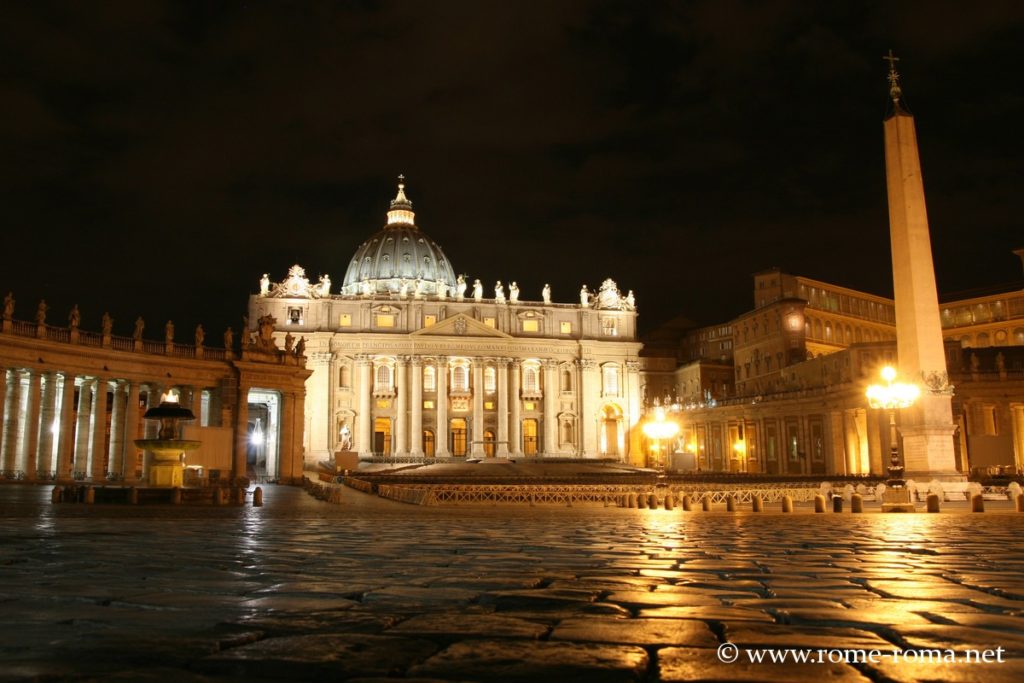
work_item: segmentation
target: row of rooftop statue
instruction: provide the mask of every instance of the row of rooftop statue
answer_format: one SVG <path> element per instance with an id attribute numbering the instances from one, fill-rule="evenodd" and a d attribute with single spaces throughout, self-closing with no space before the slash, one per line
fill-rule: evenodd
<path id="1" fill-rule="evenodd" d="M 272 337 L 276 321 L 272 316 L 264 316 L 258 320 L 257 329 L 248 333 L 248 345 L 263 350 L 277 349 Z M 296 341 L 289 332 L 284 339 L 285 353 L 297 356 L 305 356 L 306 339 L 302 337 Z M 16 301 L 11 291 L 4 298 L 2 319 L 7 322 L 12 321 Z M 41 300 L 37 307 L 35 318 L 36 326 L 45 327 L 49 308 L 45 300 Z M 71 331 L 77 332 L 81 322 L 81 315 L 77 303 L 68 314 L 68 326 Z M 136 319 L 132 336 L 135 341 L 142 342 L 145 325 L 144 320 L 141 316 Z M 169 319 L 164 327 L 164 342 L 168 345 L 174 345 L 175 325 Z M 106 311 L 102 317 L 102 337 L 112 336 L 113 319 Z M 206 336 L 203 326 L 200 324 L 195 327 L 194 339 L 195 347 L 204 348 Z M 223 335 L 224 348 L 231 351 L 234 346 L 234 330 L 228 326 Z M 248 329 L 248 318 L 245 317 L 243 327 Z"/>
<path id="2" fill-rule="evenodd" d="M 311 285 L 303 268 L 297 264 L 290 268 L 286 279 L 278 283 L 272 283 L 265 272 L 260 280 L 260 296 L 280 298 L 322 298 L 329 297 L 332 284 L 329 275 L 321 275 L 317 283 Z M 401 299 L 409 298 L 423 299 L 432 293 L 437 299 L 444 300 L 450 295 L 457 301 L 465 301 L 468 287 L 466 278 L 460 274 L 453 289 L 443 280 L 439 279 L 433 282 L 423 279 L 393 278 L 388 282 L 394 285 L 394 291 L 389 290 L 389 294 L 396 294 Z M 596 293 L 589 290 L 585 283 L 579 293 L 580 306 L 595 307 L 608 310 L 635 310 L 636 304 L 632 289 L 624 297 L 613 280 L 607 278 Z M 493 300 L 497 303 L 520 304 L 520 288 L 515 280 L 509 284 L 507 298 L 504 286 L 500 280 L 495 283 Z M 349 285 L 349 291 L 342 294 L 373 296 L 377 293 L 377 282 L 372 279 Z M 483 285 L 479 279 L 475 279 L 472 286 L 472 300 L 479 302 L 484 299 Z M 551 286 L 545 283 L 541 293 L 543 304 L 551 304 Z"/>

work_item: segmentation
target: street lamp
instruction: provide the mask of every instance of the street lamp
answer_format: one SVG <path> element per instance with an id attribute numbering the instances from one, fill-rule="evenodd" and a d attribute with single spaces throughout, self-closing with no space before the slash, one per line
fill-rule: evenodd
<path id="1" fill-rule="evenodd" d="M 644 434 L 649 438 L 654 440 L 654 450 L 658 466 L 662 465 L 660 449 L 661 447 L 661 441 L 674 437 L 677 433 L 679 428 L 677 423 L 666 419 L 665 407 L 659 406 L 654 407 L 654 416 L 645 423 L 642 429 Z"/>
<path id="2" fill-rule="evenodd" d="M 886 365 L 881 372 L 885 385 L 873 384 L 868 387 L 866 393 L 871 408 L 888 410 L 890 421 L 890 451 L 889 478 L 886 483 L 887 489 L 884 495 L 883 511 L 914 511 L 903 477 L 904 468 L 899 455 L 895 417 L 897 410 L 910 407 L 920 395 L 920 388 L 916 385 L 894 381 L 897 375 L 895 368 Z"/>

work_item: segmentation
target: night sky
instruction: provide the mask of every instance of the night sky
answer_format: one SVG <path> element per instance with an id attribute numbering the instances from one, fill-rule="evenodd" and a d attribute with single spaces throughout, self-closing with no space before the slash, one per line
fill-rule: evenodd
<path id="1" fill-rule="evenodd" d="M 263 271 L 280 281 L 295 261 L 314 279 L 328 272 L 337 287 L 357 246 L 383 225 L 398 173 L 405 173 L 419 226 L 443 247 L 457 271 L 485 282 L 517 280 L 528 300 L 550 281 L 556 301 L 573 302 L 583 282 L 595 289 L 606 276 L 635 291 L 643 330 L 680 314 L 706 325 L 727 320 L 752 307 L 752 273 L 771 267 L 876 293 L 892 295 L 881 122 L 887 111 L 886 50 L 899 54 L 906 101 L 916 117 L 940 293 L 1021 282 L 1021 263 L 1009 250 L 1024 246 L 1024 76 L 1024 4 L 1017 2 L 678 2 L 432 2 L 267 3 L 255 2 L 0 3 L 0 211 L 2 215 L 0 290 L 16 293 L 16 318 L 30 320 L 41 296 L 51 305 L 50 322 L 62 325 L 73 302 L 82 307 L 82 329 L 98 329 L 104 309 L 115 318 L 115 333 L 129 334 L 136 315 L 146 316 L 148 337 L 161 338 L 164 320 L 174 319 L 182 342 L 199 321 L 215 341 L 226 324 L 237 326 Z"/>

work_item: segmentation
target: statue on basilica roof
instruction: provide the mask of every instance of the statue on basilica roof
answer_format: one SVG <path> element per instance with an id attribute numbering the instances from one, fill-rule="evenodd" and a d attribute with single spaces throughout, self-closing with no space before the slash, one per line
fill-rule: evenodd
<path id="1" fill-rule="evenodd" d="M 145 326 L 143 317 L 139 316 L 135 322 L 133 336 L 134 340 L 140 341 L 142 340 L 143 332 Z"/>
<path id="2" fill-rule="evenodd" d="M 79 309 L 77 304 L 74 304 L 69 314 L 69 327 L 72 329 L 76 329 L 79 327 L 81 318 Z"/>
<path id="3" fill-rule="evenodd" d="M 13 296 L 13 292 L 9 292 L 4 299 L 3 320 L 11 320 L 13 316 L 15 301 Z"/>
<path id="4" fill-rule="evenodd" d="M 516 281 L 512 281 L 509 288 L 509 295 L 510 303 L 514 304 L 518 303 L 519 299 L 519 295 L 520 291 Z"/>
<path id="5" fill-rule="evenodd" d="M 580 302 L 581 306 L 586 307 L 590 305 L 590 293 L 588 289 L 586 284 L 581 286 L 580 295 Z"/>
<path id="6" fill-rule="evenodd" d="M 268 296 L 279 298 L 319 298 L 322 285 L 311 289 L 305 270 L 300 265 L 296 264 L 289 268 L 288 276 L 283 282 L 276 284 L 270 292 Z"/>
<path id="7" fill-rule="evenodd" d="M 331 283 L 330 276 L 325 274 L 320 276 L 319 281 L 319 296 L 326 297 L 330 295 Z"/>
<path id="8" fill-rule="evenodd" d="M 446 299 L 448 291 L 448 286 L 442 279 L 438 278 L 436 281 L 436 291 L 438 299 L 442 300 Z"/>
<path id="9" fill-rule="evenodd" d="M 505 303 L 505 296 L 503 286 L 500 280 L 495 284 L 495 298 L 496 302 L 501 303 Z"/>
<path id="10" fill-rule="evenodd" d="M 48 305 L 46 304 L 45 300 L 41 300 L 37 308 L 36 317 L 36 321 L 38 325 L 44 325 L 48 309 Z"/>
<path id="11" fill-rule="evenodd" d="M 195 330 L 195 346 L 198 348 L 203 346 L 205 339 L 205 332 L 203 328 L 202 324 L 198 324 Z"/>
<path id="12" fill-rule="evenodd" d="M 549 284 L 545 284 L 542 293 L 542 300 L 544 304 L 551 304 L 551 288 Z"/>
<path id="13" fill-rule="evenodd" d="M 483 287 L 481 281 L 475 278 L 473 286 L 473 294 L 474 300 L 478 302 L 482 301 L 483 297 Z"/>
<path id="14" fill-rule="evenodd" d="M 260 280 L 260 296 L 265 297 L 269 295 L 269 288 L 270 284 L 269 277 L 269 273 L 264 273 Z"/>
<path id="15" fill-rule="evenodd" d="M 464 299 L 467 286 L 464 276 L 460 274 L 456 280 L 456 299 L 460 301 Z"/>

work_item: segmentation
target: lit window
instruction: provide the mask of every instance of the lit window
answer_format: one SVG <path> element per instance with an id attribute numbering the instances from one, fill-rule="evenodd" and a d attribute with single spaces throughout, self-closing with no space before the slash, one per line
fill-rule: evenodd
<path id="1" fill-rule="evenodd" d="M 302 309 L 300 308 L 288 308 L 288 325 L 302 325 L 304 321 L 303 322 Z"/>
<path id="2" fill-rule="evenodd" d="M 484 388 L 486 393 L 493 393 L 496 389 L 496 373 L 495 368 L 489 367 L 484 370 Z"/>
<path id="3" fill-rule="evenodd" d="M 351 327 L 352 321 L 351 314 L 341 314 L 339 318 L 339 327 Z"/>
<path id="4" fill-rule="evenodd" d="M 391 370 L 387 365 L 382 365 L 377 367 L 376 376 L 376 391 L 381 392 L 392 391 L 392 377 Z"/>
<path id="5" fill-rule="evenodd" d="M 603 386 L 603 394 L 608 395 L 618 395 L 619 391 L 619 367 L 610 365 L 604 367 L 602 372 Z"/>
<path id="6" fill-rule="evenodd" d="M 495 406 L 494 402 L 490 401 L 486 401 L 484 404 L 484 408 L 487 410 L 494 410 Z"/>
<path id="7" fill-rule="evenodd" d="M 429 410 L 435 409 L 434 408 L 434 401 L 432 400 L 427 400 L 423 401 L 423 408 Z"/>
<path id="8" fill-rule="evenodd" d="M 436 391 L 436 371 L 433 365 L 428 365 L 423 368 L 423 391 L 433 392 Z"/>
<path id="9" fill-rule="evenodd" d="M 496 327 L 495 318 L 491 317 L 484 317 L 483 321 L 485 325 L 491 328 L 495 328 Z"/>
<path id="10" fill-rule="evenodd" d="M 435 315 L 424 315 L 424 327 L 430 327 L 435 324 L 437 319 Z"/>
<path id="11" fill-rule="evenodd" d="M 539 332 L 539 321 L 534 319 L 528 320 L 522 320 L 522 332 Z"/>
<path id="12" fill-rule="evenodd" d="M 538 372 L 536 367 L 532 366 L 524 366 L 523 371 L 523 389 L 527 392 L 534 392 L 538 391 Z"/>
<path id="13" fill-rule="evenodd" d="M 528 411 L 532 411 L 536 410 L 536 403 L 531 401 L 528 401 L 524 402 L 524 410 Z"/>
<path id="14" fill-rule="evenodd" d="M 560 324 L 560 332 L 563 334 L 572 334 L 572 323 L 568 321 L 562 321 Z"/>
<path id="15" fill-rule="evenodd" d="M 452 390 L 455 392 L 467 392 L 469 388 L 468 383 L 468 375 L 467 368 L 461 364 L 453 368 L 452 373 Z"/>
<path id="16" fill-rule="evenodd" d="M 390 400 L 384 399 L 379 399 L 376 403 L 377 409 L 389 409 L 391 404 Z"/>
<path id="17" fill-rule="evenodd" d="M 390 314 L 378 314 L 375 318 L 376 327 L 383 328 L 390 328 L 394 327 L 395 322 L 394 315 Z"/>
<path id="18" fill-rule="evenodd" d="M 609 317 L 601 318 L 601 323 L 602 333 L 606 336 L 617 336 L 617 322 L 615 318 Z"/>

